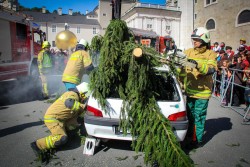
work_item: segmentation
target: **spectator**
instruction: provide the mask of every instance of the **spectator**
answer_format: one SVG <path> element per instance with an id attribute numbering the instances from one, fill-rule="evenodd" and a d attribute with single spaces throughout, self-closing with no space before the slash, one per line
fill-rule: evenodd
<path id="1" fill-rule="evenodd" d="M 55 61 L 55 73 L 58 74 L 62 74 L 64 70 L 66 65 L 65 63 L 65 59 L 67 59 L 67 54 L 61 50 L 59 50 L 57 49 L 55 53 L 55 57 L 54 55 Z"/>
<path id="2" fill-rule="evenodd" d="M 244 98 L 246 105 L 246 109 L 245 107 L 244 111 L 247 111 L 248 108 L 250 103 L 250 68 L 248 68 L 243 72 L 245 72 L 244 75 L 244 79 L 246 82 L 246 87 L 244 93 Z"/>
<path id="3" fill-rule="evenodd" d="M 218 53 L 220 53 L 218 52 L 222 49 L 221 48 L 218 43 L 219 42 L 215 42 L 214 44 L 213 51 L 214 51 Z"/>
<path id="4" fill-rule="evenodd" d="M 246 49 L 244 45 L 240 45 L 238 49 L 237 49 L 241 55 L 242 54 L 243 54 L 244 51 L 245 53 Z"/>
<path id="5" fill-rule="evenodd" d="M 222 65 L 220 68 L 221 69 L 222 83 L 221 87 L 220 88 L 220 94 L 224 95 L 224 91 L 227 91 L 225 90 L 228 84 L 229 80 L 231 76 L 231 73 L 229 69 L 229 61 L 227 60 L 223 60 Z M 224 103 L 225 105 L 226 101 L 226 97 L 224 96 L 222 103 Z"/>
<path id="6" fill-rule="evenodd" d="M 220 50 L 218 55 L 217 56 L 216 60 L 217 60 L 218 67 L 220 67 L 222 64 L 223 60 L 228 60 L 228 56 L 224 50 Z"/>
<path id="7" fill-rule="evenodd" d="M 245 38 L 241 38 L 240 41 L 240 45 L 242 45 L 246 48 L 244 49 L 247 49 L 246 40 Z"/>
<path id="8" fill-rule="evenodd" d="M 219 55 L 217 58 L 217 64 L 218 68 L 216 77 L 217 83 L 216 81 L 215 96 L 216 96 L 220 97 L 221 93 L 220 94 L 221 90 L 221 86 L 222 78 L 221 79 L 222 75 L 222 71 L 221 67 L 223 66 L 223 62 L 226 61 L 228 61 L 229 60 L 227 55 L 225 51 L 224 50 L 220 50 Z M 219 62 L 218 60 L 219 58 Z"/>
<path id="9" fill-rule="evenodd" d="M 225 43 L 223 42 L 220 43 L 220 47 L 221 49 L 219 50 L 225 50 Z"/>
<path id="10" fill-rule="evenodd" d="M 233 57 L 235 53 L 232 49 L 232 47 L 230 46 L 226 46 L 225 50 L 226 48 L 226 52 L 230 61 L 232 61 Z"/>
<path id="11" fill-rule="evenodd" d="M 234 58 L 237 58 L 237 62 L 231 65 L 230 67 L 236 69 L 231 73 L 234 74 L 234 79 L 233 94 L 232 92 L 233 97 L 233 101 L 231 105 L 235 106 L 239 106 L 241 103 L 242 96 L 241 95 L 243 94 L 243 90 L 239 85 L 243 86 L 243 72 L 244 66 L 242 62 L 242 56 L 240 55 L 238 55 Z M 227 93 L 228 93 L 226 101 L 227 102 L 226 105 L 230 102 L 231 89 L 229 88 Z M 236 84 L 238 85 L 235 85 Z"/>
<path id="12" fill-rule="evenodd" d="M 247 59 L 247 52 L 245 51 L 243 52 L 242 53 L 242 63 L 244 67 L 244 71 L 245 70 L 249 68 L 249 61 Z"/>

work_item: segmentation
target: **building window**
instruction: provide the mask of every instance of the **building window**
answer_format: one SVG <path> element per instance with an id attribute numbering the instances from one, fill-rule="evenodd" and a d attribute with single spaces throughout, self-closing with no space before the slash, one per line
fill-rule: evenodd
<path id="1" fill-rule="evenodd" d="M 197 3 L 197 0 L 195 0 L 195 3 Z"/>
<path id="2" fill-rule="evenodd" d="M 168 26 L 167 24 L 166 29 L 166 30 L 170 30 L 171 29 L 169 24 Z"/>
<path id="3" fill-rule="evenodd" d="M 93 34 L 97 34 L 96 29 L 97 28 L 93 27 Z"/>
<path id="4" fill-rule="evenodd" d="M 209 30 L 215 29 L 215 21 L 213 19 L 209 19 L 206 24 L 206 28 Z"/>
<path id="5" fill-rule="evenodd" d="M 80 34 L 80 27 L 77 27 L 77 34 Z"/>
<path id="6" fill-rule="evenodd" d="M 106 13 L 103 13 L 103 16 L 106 16 Z"/>
<path id="7" fill-rule="evenodd" d="M 152 24 L 147 24 L 147 28 L 150 29 L 152 29 Z"/>
<path id="8" fill-rule="evenodd" d="M 197 14 L 194 14 L 194 19 L 197 19 Z"/>
<path id="9" fill-rule="evenodd" d="M 55 33 L 56 31 L 56 25 L 52 25 L 52 32 Z"/>
<path id="10" fill-rule="evenodd" d="M 52 47 L 56 47 L 55 41 L 52 41 Z"/>
<path id="11" fill-rule="evenodd" d="M 26 25 L 18 23 L 16 23 L 16 35 L 18 39 L 27 39 L 27 34 Z"/>
<path id="12" fill-rule="evenodd" d="M 250 23 L 250 10 L 244 10 L 239 14 L 238 19 L 238 24 L 249 23 Z"/>
<path id="13" fill-rule="evenodd" d="M 205 6 L 216 3 L 218 1 L 216 0 L 205 0 L 205 4 L 207 4 Z M 196 1 L 197 1 L 198 0 L 196 0 Z"/>

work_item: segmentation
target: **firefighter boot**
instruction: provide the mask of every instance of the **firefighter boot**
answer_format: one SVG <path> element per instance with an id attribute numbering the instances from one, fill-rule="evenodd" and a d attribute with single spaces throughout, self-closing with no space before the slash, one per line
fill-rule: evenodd
<path id="1" fill-rule="evenodd" d="M 33 142 L 30 144 L 32 149 L 34 153 L 38 159 L 38 161 L 39 159 L 42 163 L 47 161 L 47 157 L 45 152 L 41 150 L 37 147 L 36 142 Z"/>

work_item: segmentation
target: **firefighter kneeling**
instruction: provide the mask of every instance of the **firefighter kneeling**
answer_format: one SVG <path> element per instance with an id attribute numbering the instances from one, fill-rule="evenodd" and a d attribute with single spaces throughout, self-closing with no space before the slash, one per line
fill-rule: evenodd
<path id="1" fill-rule="evenodd" d="M 88 83 L 83 82 L 75 88 L 71 89 L 67 92 L 66 92 L 49 107 L 45 114 L 44 118 L 44 122 L 52 134 L 48 136 L 31 143 L 31 146 L 35 153 L 37 157 L 41 158 L 42 162 L 46 160 L 46 152 L 52 149 L 57 148 L 65 144 L 68 139 L 67 132 L 78 128 L 79 126 L 77 122 L 77 119 L 80 114 L 83 113 L 85 107 L 85 103 L 90 93 Z"/>

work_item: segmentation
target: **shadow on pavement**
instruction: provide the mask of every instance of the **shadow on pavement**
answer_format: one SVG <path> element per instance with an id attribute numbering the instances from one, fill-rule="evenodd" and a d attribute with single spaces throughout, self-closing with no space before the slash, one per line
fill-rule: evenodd
<path id="1" fill-rule="evenodd" d="M 36 122 L 32 122 L 19 125 L 18 125 L 11 127 L 3 129 L 0 130 L 0 138 L 11 134 L 17 133 L 27 128 L 35 126 L 43 125 L 43 121 L 38 121 Z"/>
<path id="2" fill-rule="evenodd" d="M 8 108 L 10 107 L 3 106 L 1 107 L 0 105 L 0 110 L 3 110 Z"/>
<path id="3" fill-rule="evenodd" d="M 204 136 L 203 135 L 203 140 L 204 144 L 205 144 L 211 140 L 214 136 L 223 131 L 227 130 L 231 130 L 232 128 L 232 126 L 231 119 L 226 117 L 221 117 L 223 118 L 211 119 L 206 120 L 205 129 L 206 132 Z"/>
<path id="4" fill-rule="evenodd" d="M 102 140 L 100 146 L 96 148 L 95 153 L 96 154 L 101 151 L 106 152 L 110 149 L 115 149 L 124 150 L 133 151 L 132 146 L 131 147 L 132 142 L 131 141 L 115 140 L 110 140 L 106 142 L 102 142 Z"/>
<path id="5" fill-rule="evenodd" d="M 221 117 L 223 118 L 211 119 L 206 120 L 205 129 L 206 133 L 204 134 L 203 139 L 202 145 L 201 148 L 203 146 L 207 143 L 215 136 L 219 133 L 226 130 L 231 130 L 232 128 L 232 126 L 231 119 L 226 117 Z M 191 152 L 198 148 L 196 148 L 189 144 L 190 141 L 187 137 L 181 144 L 183 150 L 187 155 Z"/>
<path id="6" fill-rule="evenodd" d="M 61 152 L 59 151 L 71 150 L 75 149 L 81 146 L 81 137 L 79 135 L 75 135 L 73 136 L 69 136 L 69 138 L 66 144 L 62 146 L 63 147 L 57 149 L 57 151 Z"/>

